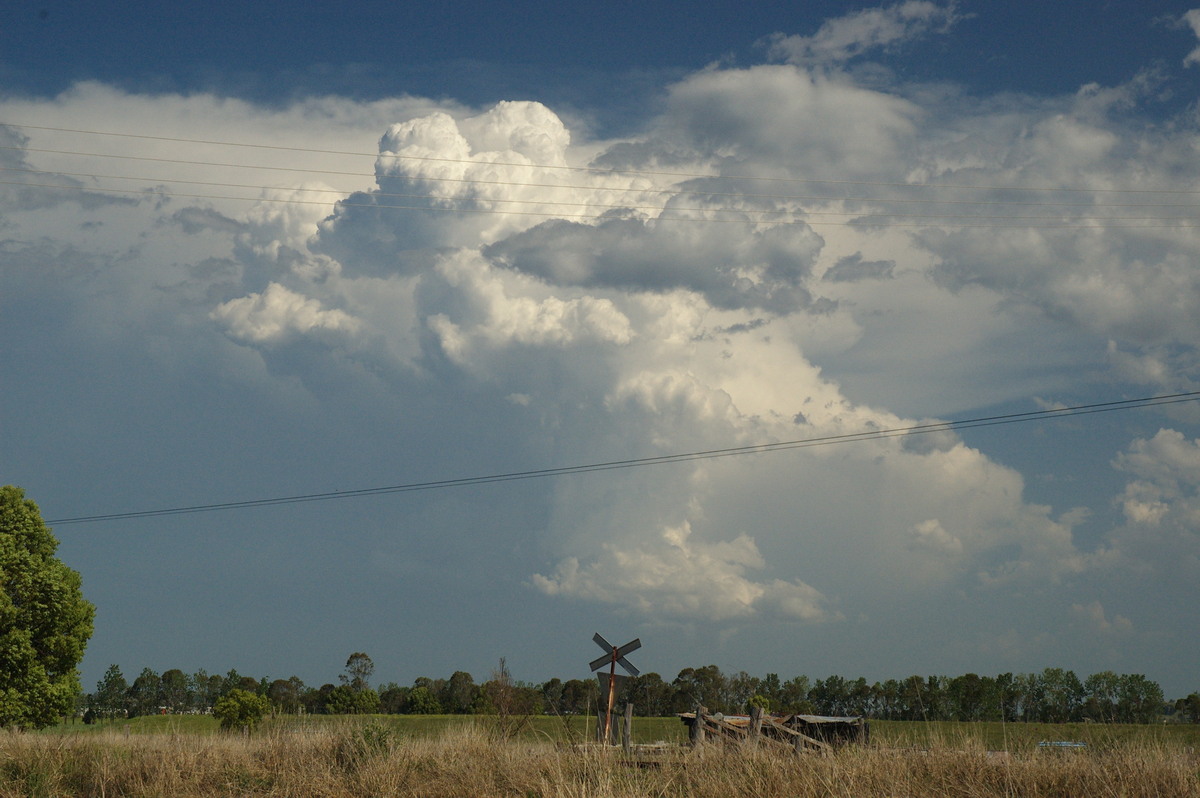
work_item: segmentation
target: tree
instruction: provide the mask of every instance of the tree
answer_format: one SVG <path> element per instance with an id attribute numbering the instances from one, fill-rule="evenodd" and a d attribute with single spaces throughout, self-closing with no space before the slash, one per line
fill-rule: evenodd
<path id="1" fill-rule="evenodd" d="M 832 675 L 824 680 L 818 680 L 814 685 L 809 694 L 809 698 L 816 707 L 817 712 L 825 715 L 842 716 L 847 715 L 850 696 L 850 686 L 844 677 Z"/>
<path id="2" fill-rule="evenodd" d="M 1200 723 L 1200 693 L 1191 693 L 1185 698 L 1178 699 L 1175 703 L 1175 708 L 1176 712 L 1180 713 L 1184 721 L 1190 723 Z"/>
<path id="3" fill-rule="evenodd" d="M 772 706 L 777 706 L 781 703 L 782 683 L 777 673 L 768 673 L 761 681 L 759 688 L 759 694 L 768 699 Z"/>
<path id="4" fill-rule="evenodd" d="M 134 681 L 128 691 L 129 705 L 129 713 L 131 717 L 158 714 L 160 705 L 159 700 L 161 688 L 161 676 L 147 666 Z"/>
<path id="5" fill-rule="evenodd" d="M 438 696 L 439 702 L 445 712 L 456 714 L 466 714 L 470 713 L 477 700 L 480 689 L 474 682 L 471 674 L 463 671 L 455 671 L 440 691 Z"/>
<path id="6" fill-rule="evenodd" d="M 93 629 L 94 607 L 82 597 L 80 575 L 53 556 L 59 544 L 43 521 L 36 503 L 25 498 L 22 489 L 10 485 L 0 488 L 0 726 L 39 728 L 55 723 L 60 716 L 71 713 L 81 689 L 77 667 Z"/>
<path id="7" fill-rule="evenodd" d="M 305 684 L 295 675 L 286 680 L 280 679 L 275 680 L 270 683 L 266 692 L 267 697 L 278 712 L 289 714 L 299 714 L 301 706 L 301 698 L 305 689 Z"/>
<path id="8" fill-rule="evenodd" d="M 540 689 L 544 708 L 546 714 L 561 716 L 565 714 L 563 704 L 564 685 L 560 678 L 555 677 L 541 685 Z"/>
<path id="9" fill-rule="evenodd" d="M 242 676 L 235 669 L 231 669 L 224 678 L 220 678 L 219 696 L 227 694 L 234 689 L 240 689 L 252 693 L 258 693 L 259 684 L 259 680 L 249 676 Z"/>
<path id="10" fill-rule="evenodd" d="M 686 668 L 680 671 L 672 683 L 674 689 L 676 711 L 683 712 L 694 711 L 697 704 L 702 704 L 713 712 L 728 712 L 733 709 L 725 705 L 725 698 L 728 692 L 728 682 L 716 664 L 699 668 Z"/>
<path id="11" fill-rule="evenodd" d="M 379 712 L 380 706 L 380 700 L 378 694 L 373 689 L 367 688 L 356 691 L 350 685 L 343 684 L 333 688 L 326 699 L 325 710 L 327 714 L 347 715 L 352 714 L 371 714 Z"/>
<path id="12" fill-rule="evenodd" d="M 906 720 L 927 720 L 928 688 L 924 678 L 918 675 L 913 675 L 904 679 L 900 684 L 899 701 L 899 719 Z"/>
<path id="13" fill-rule="evenodd" d="M 331 683 L 326 683 L 317 688 L 310 688 L 304 691 L 301 697 L 302 704 L 308 714 L 321 714 L 327 712 L 327 703 L 335 688 Z"/>
<path id="14" fill-rule="evenodd" d="M 204 669 L 200 669 L 189 678 L 192 698 L 192 708 L 202 712 L 208 712 L 222 694 L 223 679 L 217 675 L 209 675 Z"/>
<path id="15" fill-rule="evenodd" d="M 596 712 L 598 703 L 599 687 L 595 679 L 582 680 L 578 679 L 571 679 L 563 684 L 561 703 L 561 714 L 570 714 L 583 715 Z"/>
<path id="16" fill-rule="evenodd" d="M 381 711 L 390 714 L 399 714 L 403 712 L 406 705 L 410 688 L 400 686 L 394 682 L 390 682 L 381 686 L 379 693 Z"/>
<path id="17" fill-rule="evenodd" d="M 178 713 L 186 711 L 191 701 L 188 676 L 182 671 L 178 669 L 169 669 L 162 674 L 160 680 L 160 703 L 171 713 Z"/>
<path id="18" fill-rule="evenodd" d="M 748 712 L 749 701 L 752 697 L 760 692 L 761 679 L 755 677 L 744 671 L 740 671 L 726 680 L 726 689 L 724 701 L 729 710 L 736 712 Z"/>
<path id="19" fill-rule="evenodd" d="M 106 671 L 103 677 L 97 684 L 96 691 L 92 696 L 91 707 L 94 716 L 103 719 L 110 719 L 118 716 L 123 717 L 127 715 L 127 695 L 128 685 L 118 665 L 112 663 Z"/>
<path id="20" fill-rule="evenodd" d="M 996 676 L 994 682 L 995 686 L 996 702 L 998 709 L 998 718 L 993 718 L 1006 722 L 1014 722 L 1018 719 L 1017 712 L 1019 705 L 1019 688 L 1016 677 L 1009 671 Z"/>
<path id="21" fill-rule="evenodd" d="M 674 694 L 672 686 L 664 681 L 657 672 L 649 672 L 636 677 L 629 678 L 626 682 L 630 700 L 635 704 L 635 713 L 645 716 L 666 716 L 672 714 L 672 705 Z"/>
<path id="22" fill-rule="evenodd" d="M 219 721 L 222 729 L 231 730 L 244 727 L 250 730 L 260 722 L 270 709 L 269 698 L 235 687 L 219 699 L 213 709 L 213 714 Z"/>
<path id="23" fill-rule="evenodd" d="M 991 680 L 973 673 L 968 673 L 951 679 L 947 688 L 953 717 L 960 721 L 978 721 L 983 719 L 987 709 L 986 702 L 991 692 L 990 687 Z"/>
<path id="24" fill-rule="evenodd" d="M 1164 697 L 1160 686 L 1141 674 L 1128 674 L 1121 677 L 1120 694 L 1117 710 L 1119 721 L 1127 723 L 1152 723 L 1158 720 L 1164 708 Z"/>
<path id="25" fill-rule="evenodd" d="M 541 699 L 540 693 L 513 680 L 507 667 L 505 658 L 501 656 L 497 668 L 491 672 L 491 679 L 482 686 L 482 693 L 494 716 L 492 732 L 499 739 L 510 739 L 528 725 L 531 715 L 536 711 L 536 705 Z"/>
<path id="26" fill-rule="evenodd" d="M 873 709 L 875 693 L 872 685 L 869 685 L 864 677 L 859 677 L 849 684 L 849 693 L 848 702 L 849 714 L 859 716 L 869 715 Z"/>
<path id="27" fill-rule="evenodd" d="M 781 686 L 778 698 L 779 702 L 778 710 L 788 713 L 812 714 L 815 708 L 809 700 L 810 682 L 807 676 L 801 675 L 788 680 Z"/>
<path id="28" fill-rule="evenodd" d="M 434 693 L 427 686 L 415 686 L 408 691 L 405 711 L 409 714 L 442 714 L 442 708 Z"/>
<path id="29" fill-rule="evenodd" d="M 1073 671 L 1059 668 L 1047 668 L 1041 673 L 1042 705 L 1040 718 L 1043 722 L 1062 723 L 1073 721 L 1078 718 L 1084 695 L 1084 687 Z"/>
<path id="30" fill-rule="evenodd" d="M 360 652 L 355 652 L 348 657 L 345 667 L 345 673 L 339 677 L 340 682 L 355 692 L 360 692 L 369 688 L 369 680 L 374 671 L 374 663 L 367 654 Z"/>
<path id="31" fill-rule="evenodd" d="M 1085 718 L 1095 722 L 1114 722 L 1117 714 L 1117 708 L 1121 695 L 1121 677 L 1110 670 L 1090 675 L 1083 683 L 1084 699 L 1083 713 Z"/>

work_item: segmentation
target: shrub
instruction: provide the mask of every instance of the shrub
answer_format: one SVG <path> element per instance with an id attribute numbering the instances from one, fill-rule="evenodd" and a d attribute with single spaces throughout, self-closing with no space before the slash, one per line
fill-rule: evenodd
<path id="1" fill-rule="evenodd" d="M 222 729 L 230 730 L 244 727 L 251 729 L 263 718 L 270 709 L 270 701 L 264 696 L 260 696 L 245 690 L 235 688 L 217 701 L 213 709 L 213 715 L 219 720 Z"/>

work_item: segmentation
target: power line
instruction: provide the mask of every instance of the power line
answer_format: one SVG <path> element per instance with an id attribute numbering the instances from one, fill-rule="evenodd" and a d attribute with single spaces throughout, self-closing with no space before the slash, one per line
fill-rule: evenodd
<path id="1" fill-rule="evenodd" d="M 704 208 L 677 210 L 709 213 L 777 215 L 782 219 L 758 219 L 781 225 L 836 226 L 864 226 L 898 228 L 929 227 L 939 222 L 929 220 L 954 220 L 948 223 L 959 229 L 1095 229 L 1104 222 L 1103 229 L 1197 229 L 1198 225 L 1185 222 L 1200 222 L 1197 217 L 1082 217 L 1064 220 L 1046 219 L 1044 223 L 997 224 L 993 223 L 971 223 L 971 220 L 1041 220 L 1045 217 L 970 216 L 879 214 L 777 210 L 759 211 L 740 209 Z M 603 218 L 604 214 L 570 213 L 461 206 L 462 202 L 535 202 L 515 200 L 494 200 L 483 198 L 445 198 L 454 205 L 409 205 L 337 200 L 339 207 L 385 210 L 529 216 L 556 219 L 595 221 Z M 124 189 L 0 180 L 0 184 L 68 191 L 78 193 L 104 193 L 281 204 L 330 206 L 330 200 L 304 200 L 291 197 L 252 197 L 145 189 Z M 716 223 L 745 224 L 755 220 L 743 218 L 712 218 L 660 214 L 652 218 L 654 222 Z M 853 217 L 846 221 L 833 221 L 805 218 L 816 215 L 840 215 Z M 913 223 L 876 221 L 885 218 L 910 218 L 927 220 Z M 1106 224 L 1110 221 L 1160 222 L 1156 224 Z M 611 207 L 632 210 L 637 208 L 617 205 Z M 316 189 L 291 189 L 298 192 L 322 190 Z"/>
<path id="2" fill-rule="evenodd" d="M 1200 400 L 1200 390 L 1174 394 L 1104 402 L 954 421 L 934 422 L 899 428 L 872 430 L 770 443 L 587 464 L 410 483 L 381 487 L 158 509 L 72 517 L 47 521 L 50 526 L 180 515 L 225 510 L 234 510 L 422 491 L 562 476 L 754 454 L 982 427 L 1143 408 Z"/>
<path id="3" fill-rule="evenodd" d="M 1016 201 L 897 199 L 854 197 L 821 197 L 766 194 L 745 194 L 734 192 L 679 192 L 675 190 L 643 190 L 635 188 L 611 189 L 603 187 L 593 187 L 445 178 L 432 178 L 437 180 L 476 184 L 575 190 L 602 193 L 697 194 L 707 197 L 735 197 L 741 199 L 800 200 L 884 204 L 894 202 L 951 205 L 1013 205 L 1058 208 L 1186 208 L 1200 212 L 1200 205 L 1192 203 L 1057 203 Z M 0 171 L 17 172 L 55 177 L 79 177 L 100 180 L 118 180 L 251 189 L 262 191 L 278 189 L 316 193 L 346 195 L 345 191 L 336 188 L 286 187 L 275 185 L 233 183 L 183 179 L 44 170 L 0 165 Z M 643 206 L 615 203 L 579 202 L 543 199 L 511 199 L 487 197 L 432 197 L 427 193 L 417 194 L 371 191 L 371 197 L 386 197 L 556 205 L 641 210 L 661 210 L 661 205 Z M 1023 216 L 877 213 L 869 216 L 855 211 L 821 211 L 803 210 L 805 214 L 854 216 L 858 218 L 892 217 L 925 218 L 1043 219 L 1045 216 Z M 781 213 L 778 209 L 717 208 L 709 206 L 700 208 L 672 207 L 673 211 L 707 211 L 749 213 Z M 1079 219 L 1153 220 L 1194 219 L 1190 216 L 1119 217 L 1100 216 L 1084 216 Z M 88 188 L 66 185 L 27 184 L 45 187 L 68 188 Z M 27 185 L 16 181 L 0 181 L 6 184 Z"/>
<path id="4" fill-rule="evenodd" d="M 735 181 L 760 181 L 764 182 L 878 186 L 912 189 L 921 188 L 972 190 L 1044 192 L 1160 194 L 1200 195 L 1200 190 L 1188 189 L 1059 187 L 1040 187 L 993 184 L 917 184 L 901 181 L 881 181 L 748 175 L 720 175 L 708 173 L 625 169 L 513 162 L 489 162 L 489 165 L 599 174 L 613 174 L 693 179 L 712 178 Z M 0 126 L 19 127 L 28 129 L 98 136 L 105 136 L 201 145 L 347 156 L 450 163 L 477 164 L 475 160 L 469 159 L 335 150 L 255 143 L 187 138 L 11 123 L 0 121 Z"/>
<path id="5" fill-rule="evenodd" d="M 1157 203 L 1054 202 L 1029 200 L 993 199 L 976 200 L 817 194 L 793 194 L 698 190 L 690 189 L 584 185 L 567 183 L 543 183 L 509 180 L 489 180 L 478 178 L 429 175 L 404 175 L 409 178 L 423 182 L 457 183 L 471 185 L 516 187 L 595 192 L 669 195 L 692 194 L 707 197 L 727 197 L 786 201 L 886 203 L 903 204 L 1025 206 L 1059 208 L 1200 208 L 1196 203 Z M 95 158 L 103 158 L 166 164 L 273 171 L 303 174 L 377 178 L 374 172 L 351 171 L 196 160 L 0 145 L 0 149 Z M 0 166 L 2 170 L 50 174 L 101 177 L 90 173 L 75 173 L 6 166 Z M 109 176 L 114 179 L 178 181 L 171 178 L 146 178 L 130 176 Z M 910 188 L 940 188 L 935 184 L 902 184 Z M 709 176 L 713 179 L 733 179 L 716 176 Z M 1165 193 L 1147 189 L 1145 193 Z M 1009 187 L 1016 192 L 1022 188 Z M 1187 194 L 1199 192 L 1171 192 Z"/>
<path id="6" fill-rule="evenodd" d="M 672 213 L 709 213 L 734 214 L 745 217 L 800 216 L 802 222 L 809 217 L 846 217 L 855 222 L 870 220 L 901 219 L 947 220 L 951 225 L 960 220 L 975 221 L 1035 221 L 1061 224 L 1091 222 L 1149 222 L 1200 221 L 1198 216 L 1072 216 L 1056 220 L 1046 215 L 951 214 L 815 210 L 807 209 L 771 209 L 704 207 L 670 207 Z M 432 197 L 428 194 L 384 192 L 370 192 L 372 198 L 425 200 L 431 199 L 439 202 L 558 206 L 562 207 L 664 212 L 663 206 L 561 200 L 478 197 Z M 134 181 L 240 189 L 253 189 L 262 192 L 279 188 L 271 186 L 169 178 L 165 179 L 75 172 L 53 172 L 0 166 L 0 171 L 17 171 L 52 176 Z M 0 184 L 79 191 L 144 194 L 141 190 L 0 180 Z M 342 189 L 299 187 L 282 189 L 299 193 L 347 195 Z M 338 202 L 348 207 L 396 208 L 408 210 L 426 207 L 372 203 Z M 183 196 L 258 201 L 264 197 L 238 197 L 171 193 L 170 196 Z M 599 219 L 602 214 L 570 214 L 570 218 Z M 667 216 L 670 220 L 717 221 L 713 219 Z M 435 209 L 449 211 L 465 210 L 455 205 Z M 504 212 L 494 208 L 477 208 L 485 212 Z M 288 202 L 298 200 L 284 197 L 273 201 Z M 555 213 L 545 214 L 565 218 L 564 214 Z M 745 219 L 729 220 L 739 222 Z"/>

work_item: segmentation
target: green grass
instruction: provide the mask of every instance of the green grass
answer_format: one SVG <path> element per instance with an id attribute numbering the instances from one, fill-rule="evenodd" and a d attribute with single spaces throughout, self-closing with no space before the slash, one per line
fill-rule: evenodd
<path id="1" fill-rule="evenodd" d="M 1089 747 L 1103 749 L 1127 745 L 1180 745 L 1194 748 L 1200 746 L 1200 725 L 1192 724 L 1151 725 L 1070 723 L 1066 724 L 980 722 L 975 723 L 940 721 L 934 722 L 874 720 L 870 726 L 872 741 L 882 746 L 927 748 L 936 745 L 947 747 L 981 745 L 987 750 L 1024 752 L 1036 749 L 1041 741 L 1073 741 L 1086 743 Z"/>
<path id="2" fill-rule="evenodd" d="M 956 747 L 1023 752 L 1034 750 L 1040 741 L 1078 741 L 1100 749 L 1131 745 L 1176 745 L 1200 749 L 1200 724 L 1148 725 L 925 722 L 873 720 L 870 725 L 871 741 L 878 746 L 900 748 Z M 473 726 L 485 731 L 493 729 L 494 719 L 488 716 L 458 715 L 397 715 L 329 716 L 312 715 L 269 718 L 262 723 L 261 732 L 282 732 L 337 728 L 358 724 L 380 724 L 400 738 L 434 739 L 456 729 Z M 117 731 L 133 735 L 160 734 L 215 734 L 219 729 L 217 721 L 208 715 L 166 715 L 103 722 L 88 726 L 77 722 L 55 726 L 49 733 L 84 734 Z M 533 716 L 518 736 L 523 739 L 539 739 L 554 742 L 589 742 L 595 737 L 596 717 L 575 717 Z M 676 717 L 633 719 L 633 741 L 640 744 L 657 742 L 680 743 L 687 740 L 687 727 Z"/>
<path id="3" fill-rule="evenodd" d="M 127 731 L 132 734 L 204 734 L 217 732 L 219 723 L 209 715 L 155 715 L 124 719 L 99 721 L 90 725 L 76 721 L 58 725 L 45 730 L 50 733 L 67 734 L 95 734 Z"/>
<path id="4" fill-rule="evenodd" d="M 260 727 L 263 732 L 337 728 L 350 724 L 381 724 L 400 737 L 425 739 L 439 737 L 451 730 L 473 726 L 486 730 L 493 728 L 496 720 L 489 716 L 463 715 L 384 715 L 338 716 L 311 715 L 307 716 L 281 716 L 265 719 Z M 55 726 L 47 732 L 62 734 L 91 734 L 115 731 L 134 735 L 157 734 L 213 734 L 220 730 L 218 722 L 209 715 L 158 715 L 100 722 L 95 724 L 68 723 Z M 557 742 L 584 742 L 595 739 L 596 717 L 579 717 L 533 716 L 519 734 L 521 738 L 542 739 Z M 635 718 L 633 724 L 634 743 L 679 742 L 686 740 L 686 727 L 675 717 L 663 718 Z"/>

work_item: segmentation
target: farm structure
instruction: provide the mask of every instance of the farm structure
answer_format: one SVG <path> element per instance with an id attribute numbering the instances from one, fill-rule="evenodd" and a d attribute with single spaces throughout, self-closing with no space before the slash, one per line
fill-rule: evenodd
<path id="1" fill-rule="evenodd" d="M 767 715 L 758 708 L 753 708 L 750 715 L 735 715 L 709 714 L 702 705 L 694 713 L 679 713 L 680 720 L 689 727 L 689 740 L 694 745 L 703 744 L 708 738 L 725 742 L 739 742 L 762 741 L 792 748 L 798 753 L 827 751 L 848 744 L 866 744 L 869 740 L 869 724 L 863 717 L 833 717 L 797 714 L 787 715 Z"/>

